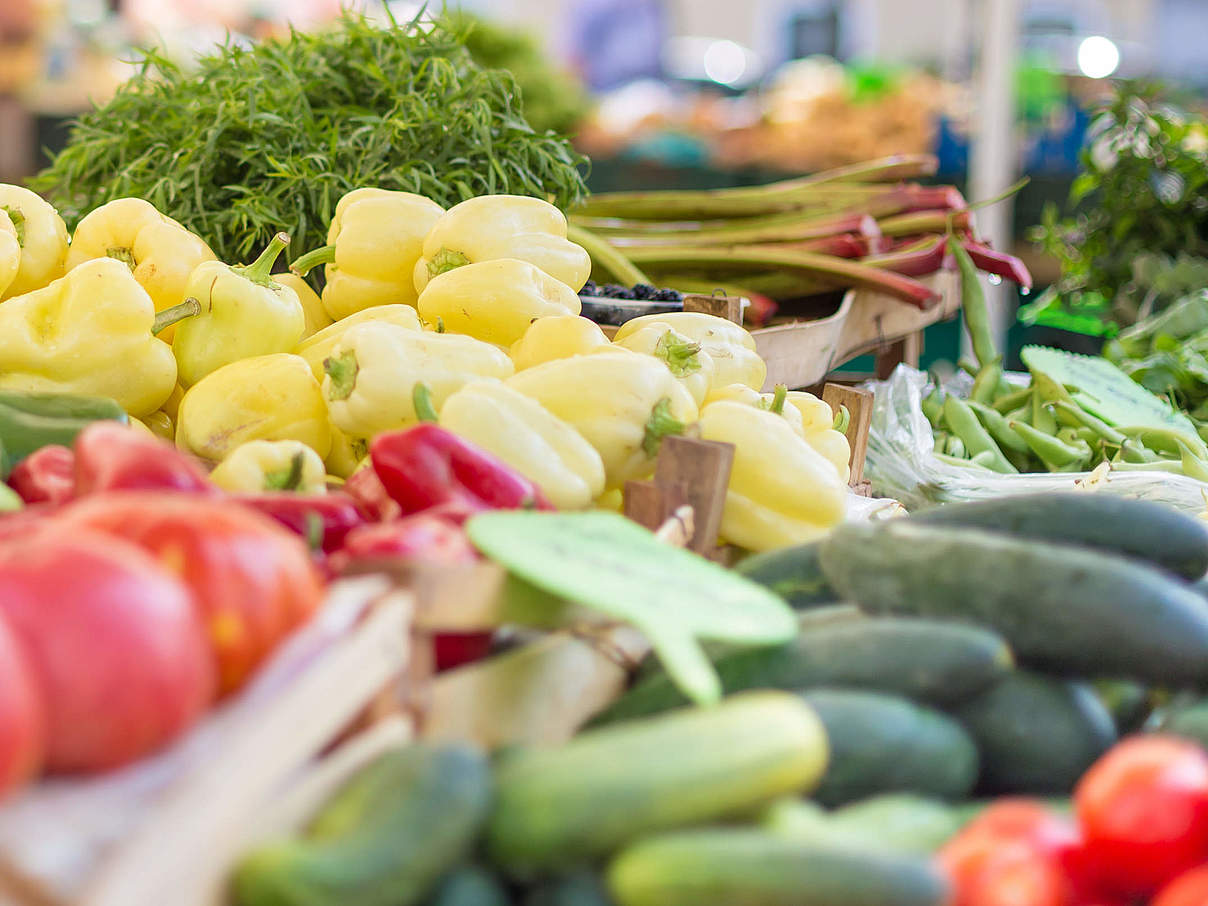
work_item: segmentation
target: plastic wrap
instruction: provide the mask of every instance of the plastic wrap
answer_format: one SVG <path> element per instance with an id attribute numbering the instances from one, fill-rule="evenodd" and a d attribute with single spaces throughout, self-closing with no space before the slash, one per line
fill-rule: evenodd
<path id="1" fill-rule="evenodd" d="M 934 433 L 921 408 L 921 401 L 935 385 L 927 374 L 901 364 L 888 379 L 866 385 L 876 394 L 864 469 L 876 495 L 895 498 L 911 510 L 942 503 L 990 498 L 1010 494 L 1081 489 L 1159 501 L 1198 515 L 1208 510 L 1208 484 L 1185 476 L 1163 472 L 1033 473 L 1006 476 L 973 466 L 963 467 L 944 463 L 933 454 Z M 946 391 L 966 396 L 973 382 L 962 373 L 942 387 Z M 1023 374 L 1010 374 L 1007 380 L 1025 386 L 1030 378 Z"/>

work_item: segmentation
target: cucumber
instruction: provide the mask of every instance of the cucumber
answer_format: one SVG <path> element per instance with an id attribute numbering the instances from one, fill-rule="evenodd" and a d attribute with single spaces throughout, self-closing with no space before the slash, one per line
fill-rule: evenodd
<path id="1" fill-rule="evenodd" d="M 1088 685 L 1018 671 L 980 696 L 962 705 L 954 714 L 976 741 L 981 759 L 980 789 L 986 793 L 1064 794 L 1070 792 L 1083 773 L 1117 738 L 1111 715 Z"/>
<path id="2" fill-rule="evenodd" d="M 608 885 L 618 906 L 938 906 L 947 901 L 948 888 L 940 873 L 926 861 L 798 842 L 757 828 L 703 828 L 646 838 L 621 852 L 608 868 Z"/>
<path id="3" fill-rule="evenodd" d="M 838 601 L 839 597 L 822 574 L 819 562 L 820 543 L 814 542 L 757 554 L 745 559 L 735 567 L 734 571 L 780 595 L 793 609 L 806 609 Z"/>
<path id="4" fill-rule="evenodd" d="M 1103 494 L 1067 492 L 1012 495 L 996 499 L 936 507 L 913 516 L 913 520 L 928 524 L 962 526 L 1003 532 L 1026 538 L 1088 547 L 1141 560 L 1189 579 L 1199 579 L 1208 571 L 1208 527 L 1200 520 L 1158 503 Z"/>
<path id="5" fill-rule="evenodd" d="M 909 792 L 957 800 L 972 791 L 978 775 L 978 752 L 960 725 L 947 715 L 899 697 L 847 689 L 817 689 L 803 693 L 804 700 L 816 711 L 826 729 L 832 758 L 813 799 L 831 808 L 883 792 Z"/>
<path id="6" fill-rule="evenodd" d="M 929 856 L 955 835 L 962 826 L 962 818 L 952 806 L 940 800 L 908 793 L 896 793 L 879 795 L 850 804 L 834 812 L 831 817 L 832 824 L 839 832 L 869 839 L 883 849 L 907 855 Z"/>
<path id="7" fill-rule="evenodd" d="M 466 865 L 453 870 L 439 883 L 434 893 L 424 901 L 425 906 L 510 906 L 511 900 L 506 888 L 491 872 L 477 865 Z"/>
<path id="8" fill-rule="evenodd" d="M 821 685 L 848 686 L 900 694 L 906 697 L 947 705 L 977 693 L 1004 677 L 1012 668 L 1012 654 L 1003 639 L 988 630 L 950 622 L 890 617 L 838 621 L 803 630 L 793 641 L 781 646 L 725 652 L 713 662 L 726 693 L 753 688 L 799 689 Z M 665 673 L 652 672 L 595 719 L 597 724 L 654 713 L 684 704 L 687 700 Z"/>
<path id="9" fill-rule="evenodd" d="M 639 835 L 734 815 L 783 795 L 811 790 L 824 773 L 827 757 L 826 734 L 816 714 L 797 695 L 767 691 L 739 694 L 709 709 L 688 708 L 651 718 L 584 732 L 558 748 L 516 750 L 502 757 L 496 771 L 497 799 L 487 830 L 487 849 L 494 862 L 514 877 L 528 877 L 549 869 L 565 869 L 606 855 Z"/>
<path id="10" fill-rule="evenodd" d="M 1208 679 L 1208 603 L 1182 582 L 1146 565 L 1083 548 L 1027 541 L 977 529 L 921 524 L 907 518 L 876 525 L 840 525 L 823 544 L 822 565 L 833 585 L 867 611 L 969 621 L 996 629 L 1009 643 L 1019 661 L 1053 673 L 1128 678 L 1173 686 L 1202 684 Z"/>
<path id="11" fill-rule="evenodd" d="M 418 744 L 382 756 L 363 769 L 330 800 L 303 837 L 271 842 L 252 851 L 237 868 L 232 885 L 236 902 L 242 906 L 408 906 L 428 895 L 443 876 L 468 854 L 485 819 L 490 804 L 491 780 L 485 757 L 476 749 L 463 745 L 436 745 Z"/>
<path id="12" fill-rule="evenodd" d="M 612 906 L 612 902 L 602 878 L 590 871 L 580 871 L 544 882 L 530 891 L 523 901 L 523 906 Z"/>
<path id="13" fill-rule="evenodd" d="M 1112 717 L 1118 736 L 1140 730 L 1152 711 L 1152 702 L 1148 688 L 1141 684 L 1126 680 L 1101 679 L 1094 682 L 1093 687 L 1097 696 Z"/>

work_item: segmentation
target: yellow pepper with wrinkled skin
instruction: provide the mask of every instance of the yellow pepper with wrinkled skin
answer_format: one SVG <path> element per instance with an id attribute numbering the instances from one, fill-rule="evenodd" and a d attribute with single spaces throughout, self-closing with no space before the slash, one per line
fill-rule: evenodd
<path id="1" fill-rule="evenodd" d="M 706 405 L 700 413 L 699 429 L 702 439 L 734 444 L 735 455 L 722 517 L 721 534 L 727 541 L 753 551 L 765 551 L 816 540 L 843 519 L 848 488 L 832 465 L 799 436 L 782 416 L 740 402 L 721 400 Z"/>
<path id="2" fill-rule="evenodd" d="M 591 354 L 549 361 L 516 374 L 505 383 L 539 402 L 555 415 L 570 424 L 596 449 L 605 465 L 606 489 L 622 487 L 627 480 L 643 478 L 651 474 L 662 436 L 680 433 L 697 418 L 697 407 L 688 391 L 658 359 L 615 347 Z"/>
<path id="3" fill-rule="evenodd" d="M 180 383 L 188 387 L 216 369 L 241 359 L 292 351 L 301 339 L 305 323 L 302 306 L 294 290 L 275 281 L 271 275 L 273 263 L 290 239 L 284 234 L 277 234 L 257 260 L 247 266 L 231 266 L 218 261 L 203 262 L 194 269 L 185 286 L 186 297 L 200 302 L 200 311 L 178 323 L 173 347 L 178 362 Z"/>
<path id="4" fill-rule="evenodd" d="M 326 375 L 322 387 L 334 425 L 351 436 L 372 438 L 380 433 L 416 423 L 424 413 L 416 412 L 416 385 L 421 384 L 428 389 L 430 404 L 438 414 L 443 401 L 464 385 L 483 378 L 504 379 L 514 372 L 510 358 L 497 347 L 459 334 L 419 332 L 388 323 L 368 322 L 349 328 L 325 362 Z"/>
<path id="5" fill-rule="evenodd" d="M 5 292 L 14 281 L 20 268 L 21 258 L 21 249 L 16 229 L 10 217 L 4 210 L 0 208 L 0 299 L 4 296 Z"/>
<path id="6" fill-rule="evenodd" d="M 559 509 L 579 509 L 588 506 L 604 489 L 604 466 L 600 456 L 576 429 L 557 417 L 537 401 L 502 383 L 482 381 L 468 384 L 448 397 L 441 409 L 438 421 L 440 425 L 492 453 L 537 484 L 552 504 Z"/>
<path id="7" fill-rule="evenodd" d="M 659 359 L 685 387 L 699 407 L 703 403 L 710 388 L 714 367 L 712 357 L 704 351 L 700 343 L 687 338 L 673 329 L 660 324 L 649 324 L 615 341 L 615 345 Z"/>
<path id="8" fill-rule="evenodd" d="M 529 262 L 577 293 L 587 281 L 591 270 L 591 259 L 584 249 L 567 238 L 567 219 L 558 208 L 540 199 L 514 195 L 487 195 L 469 199 L 452 207 L 439 218 L 424 240 L 422 256 L 414 266 L 414 285 L 417 292 L 422 292 L 430 279 L 457 267 L 472 263 L 502 258 L 512 258 Z"/>
<path id="9" fill-rule="evenodd" d="M 392 304 L 416 305 L 419 290 L 414 281 L 415 267 L 423 252 L 425 238 L 445 212 L 442 207 L 429 199 L 412 193 L 371 188 L 359 188 L 348 193 L 339 200 L 328 232 L 327 245 L 297 259 L 293 265 L 296 273 L 304 274 L 319 263 L 325 263 L 326 282 L 321 300 L 332 319 L 338 320 L 364 308 Z"/>
<path id="10" fill-rule="evenodd" d="M 425 323 L 451 333 L 468 335 L 485 342 L 508 347 L 520 340 L 535 319 L 558 315 L 579 315 L 582 304 L 577 294 L 566 285 L 528 262 L 515 259 L 502 258 L 465 265 L 443 273 L 430 280 L 419 297 L 418 312 Z"/>
<path id="11" fill-rule="evenodd" d="M 829 404 L 810 393 L 802 391 L 788 391 L 787 400 L 801 413 L 803 434 L 808 443 L 836 468 L 845 483 L 850 480 L 850 467 L 851 447 L 845 435 L 834 429 L 835 414 Z"/>
<path id="12" fill-rule="evenodd" d="M 131 416 L 142 417 L 162 407 L 175 386 L 177 369 L 171 348 L 151 333 L 154 316 L 153 302 L 124 265 L 110 258 L 87 262 L 42 289 L 6 300 L 0 307 L 0 388 L 104 396 L 116 400 Z"/>
<path id="13" fill-rule="evenodd" d="M 351 437 L 332 424 L 331 429 L 332 442 L 330 452 L 324 461 L 326 469 L 330 475 L 345 479 L 358 469 L 368 452 L 368 442 L 362 438 Z"/>
<path id="14" fill-rule="evenodd" d="M 178 409 L 176 445 L 206 459 L 218 462 L 237 446 L 251 440 L 297 440 L 310 447 L 322 458 L 329 453 L 331 445 L 330 423 L 320 387 L 305 360 L 295 354 L 279 353 L 236 361 L 212 372 L 186 391 Z"/>
<path id="15" fill-rule="evenodd" d="M 664 314 L 646 315 L 630 320 L 620 327 L 614 338 L 614 343 L 622 343 L 631 335 L 650 326 L 672 329 L 693 341 L 698 342 L 714 363 L 709 387 L 723 387 L 735 383 L 741 383 L 758 390 L 762 389 L 767 373 L 766 365 L 756 350 L 756 342 L 752 335 L 742 327 L 726 319 L 704 313 L 688 312 L 669 312 Z"/>
<path id="16" fill-rule="evenodd" d="M 408 305 L 397 304 L 371 307 L 355 313 L 332 324 L 302 341 L 295 349 L 295 353 L 308 361 L 317 380 L 321 382 L 324 376 L 324 362 L 332 353 L 346 332 L 354 326 L 368 322 L 387 323 L 418 332 L 423 330 L 416 308 Z"/>
<path id="17" fill-rule="evenodd" d="M 539 318 L 532 322 L 518 341 L 513 344 L 509 352 L 517 371 L 532 367 L 547 361 L 585 354 L 612 345 L 599 326 L 585 317 L 573 315 L 555 315 Z"/>
<path id="18" fill-rule="evenodd" d="M 744 384 L 732 384 L 724 387 L 716 388 L 710 391 L 705 401 L 705 405 L 722 400 L 737 402 L 771 412 L 777 396 L 773 393 L 761 393 Z M 805 437 L 801 412 L 788 400 L 786 393 L 778 412 L 798 436 Z"/>
<path id="19" fill-rule="evenodd" d="M 0 184 L 0 209 L 8 215 L 20 247 L 20 259 L 16 274 L 5 289 L 0 289 L 0 300 L 41 289 L 64 275 L 69 239 L 66 225 L 55 209 L 37 194 L 20 186 Z"/>
<path id="20" fill-rule="evenodd" d="M 253 440 L 241 444 L 232 450 L 210 473 L 211 482 L 229 493 L 259 493 L 267 491 L 292 491 L 305 494 L 326 493 L 326 475 L 323 462 L 312 448 L 296 440 Z"/>
<path id="21" fill-rule="evenodd" d="M 297 296 L 304 312 L 304 328 L 302 337 L 303 341 L 334 322 L 323 306 L 319 296 L 306 280 L 292 273 L 275 273 L 272 277 L 276 282 L 293 290 Z"/>
<path id="22" fill-rule="evenodd" d="M 186 285 L 195 268 L 203 262 L 215 260 L 215 256 L 206 243 L 179 223 L 158 211 L 151 203 L 138 198 L 122 198 L 104 204 L 86 215 L 78 224 L 68 251 L 65 266 L 68 271 L 89 260 L 109 257 L 124 262 L 152 299 L 157 312 L 181 303 L 186 295 Z M 170 327 L 160 333 L 161 339 L 171 342 L 174 329 Z"/>

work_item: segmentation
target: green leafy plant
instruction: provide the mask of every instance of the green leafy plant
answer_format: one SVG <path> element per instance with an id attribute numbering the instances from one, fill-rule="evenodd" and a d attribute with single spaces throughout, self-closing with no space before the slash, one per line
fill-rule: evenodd
<path id="1" fill-rule="evenodd" d="M 510 73 L 479 67 L 465 47 L 465 28 L 443 18 L 379 24 L 348 10 L 332 28 L 243 47 L 229 41 L 187 71 L 156 52 L 147 53 L 141 70 L 109 103 L 79 118 L 67 146 L 30 185 L 48 194 L 71 225 L 92 208 L 118 197 L 141 196 L 203 237 L 224 261 L 245 260 L 281 229 L 292 235 L 291 257 L 323 244 L 338 199 L 361 185 L 416 192 L 447 206 L 478 194 L 503 193 L 539 196 L 566 208 L 587 194 L 581 171 L 586 162 L 561 136 L 537 132 L 522 118 L 520 94 Z"/>

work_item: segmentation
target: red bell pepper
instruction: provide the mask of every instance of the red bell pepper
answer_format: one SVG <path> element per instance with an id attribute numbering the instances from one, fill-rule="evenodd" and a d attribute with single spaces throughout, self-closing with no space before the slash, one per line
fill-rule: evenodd
<path id="1" fill-rule="evenodd" d="M 343 486 L 343 492 L 353 497 L 370 516 L 373 521 L 384 521 L 398 518 L 401 514 L 401 509 L 386 491 L 373 468 L 367 467 L 358 470 L 348 477 Z"/>
<path id="2" fill-rule="evenodd" d="M 312 549 L 330 553 L 342 548 L 349 532 L 367 522 L 369 516 L 356 499 L 348 494 L 339 491 L 322 494 L 299 494 L 291 492 L 270 492 L 236 495 L 237 501 L 272 518 L 306 540 Z"/>
<path id="3" fill-rule="evenodd" d="M 462 564 L 476 562 L 478 554 L 455 519 L 446 516 L 434 509 L 389 522 L 364 525 L 348 533 L 343 548 L 333 555 L 330 562 L 332 571 L 338 574 L 354 561 L 393 558 L 413 558 L 443 564 Z"/>
<path id="4" fill-rule="evenodd" d="M 77 496 L 103 491 L 145 489 L 168 490 L 217 495 L 220 491 L 211 483 L 201 464 L 168 442 L 157 438 L 141 435 L 116 422 L 98 421 L 86 427 L 77 437 L 74 444 L 75 466 L 75 491 Z"/>
<path id="5" fill-rule="evenodd" d="M 387 492 L 400 506 L 404 514 L 416 513 L 442 504 L 458 504 L 471 511 L 498 509 L 554 509 L 537 485 L 485 450 L 434 424 L 426 423 L 405 430 L 385 433 L 375 437 L 369 449 L 374 469 Z"/>
<path id="6" fill-rule="evenodd" d="M 8 483 L 27 504 L 40 503 L 60 504 L 73 498 L 75 491 L 75 456 L 71 449 L 58 445 L 49 445 L 33 452 L 19 463 L 9 476 Z"/>

